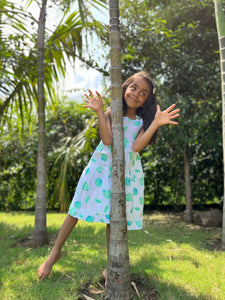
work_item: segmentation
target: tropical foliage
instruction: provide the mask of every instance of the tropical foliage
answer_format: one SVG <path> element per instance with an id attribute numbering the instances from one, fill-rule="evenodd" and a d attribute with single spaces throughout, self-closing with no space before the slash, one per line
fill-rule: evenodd
<path id="1" fill-rule="evenodd" d="M 1 168 L 0 177 L 0 210 L 33 210 L 35 205 L 36 166 L 37 148 L 37 143 L 38 137 L 36 127 L 36 123 L 32 123 L 32 136 L 25 130 L 23 139 L 21 140 L 18 134 L 18 130 L 17 126 L 12 126 L 13 128 L 10 133 L 6 132 L 1 138 L 0 161 Z M 47 207 L 51 209 L 60 209 L 59 194 L 55 186 L 59 176 L 61 168 L 60 163 L 66 148 L 64 142 L 66 136 L 70 137 L 81 136 L 81 133 L 85 128 L 91 117 L 90 113 L 80 108 L 80 106 L 66 100 L 60 102 L 58 99 L 59 103 L 53 110 L 49 106 L 49 111 L 47 115 L 46 123 L 47 157 L 47 190 L 48 192 Z M 74 186 L 80 175 L 84 165 L 88 160 L 96 142 L 97 133 L 95 128 L 90 127 L 90 131 L 87 132 L 83 139 L 86 143 L 86 147 L 82 148 L 75 160 L 70 159 L 67 161 L 68 167 L 67 179 L 68 185 L 68 198 L 64 198 L 65 202 L 61 206 L 61 210 L 65 210 L 65 203 L 70 200 L 74 192 Z M 73 156 L 78 153 L 78 148 L 74 154 L 71 148 L 71 153 Z M 70 142 L 68 137 L 66 146 Z"/>
<path id="2" fill-rule="evenodd" d="M 0 108 L 0 118 L 6 115 L 6 119 L 10 124 L 10 115 L 16 115 L 19 123 L 24 120 L 24 116 L 29 121 L 32 109 L 36 106 L 37 93 L 36 89 L 37 85 L 37 77 L 36 75 L 37 67 L 36 63 L 37 59 L 36 34 L 38 19 L 27 10 L 24 10 L 24 5 L 20 6 L 12 1 L 1 1 L 0 12 L 0 27 L 1 59 L 0 69 L 1 73 L 0 92 L 1 97 Z M 72 11 L 67 9 L 59 14 L 60 18 L 54 29 L 50 29 L 50 24 L 46 23 L 45 58 L 45 90 L 47 97 L 47 102 L 54 99 L 56 94 L 57 89 L 56 82 L 60 81 L 65 74 L 66 68 L 66 63 L 68 60 L 72 63 L 75 58 L 79 58 L 84 61 L 82 49 L 84 29 L 89 30 L 93 30 L 99 32 L 101 27 L 100 23 L 93 18 L 82 1 L 79 1 L 83 3 L 80 7 L 81 11 L 77 8 Z M 104 1 L 88 1 L 89 5 L 92 3 L 103 5 Z M 50 3 L 46 10 L 52 10 Z"/>
<path id="3" fill-rule="evenodd" d="M 170 1 L 144 1 L 133 4 L 131 9 L 124 0 L 121 5 L 123 49 L 124 54 L 123 67 L 124 75 L 127 76 L 139 69 L 146 69 L 152 74 L 157 83 L 157 91 L 162 108 L 176 102 L 181 110 L 181 116 L 177 129 L 163 128 L 161 136 L 156 146 L 144 155 L 148 160 L 146 167 L 149 180 L 147 192 L 150 201 L 155 201 L 162 204 L 168 200 L 175 204 L 184 204 L 187 199 L 187 190 L 193 194 L 193 204 L 208 203 L 215 198 L 219 199 L 222 195 L 222 179 L 218 172 L 218 178 L 212 182 L 211 178 L 216 176 L 214 170 L 219 168 L 222 172 L 221 131 L 221 101 L 218 46 L 213 5 L 211 1 L 182 0 L 178 2 Z M 184 157 L 191 170 L 189 181 L 191 185 L 184 187 L 184 176 L 186 169 Z M 152 172 L 159 175 L 152 185 Z M 187 149 L 190 156 L 187 158 Z M 164 169 L 163 173 L 158 171 Z M 166 181 L 169 175 L 170 180 Z"/>

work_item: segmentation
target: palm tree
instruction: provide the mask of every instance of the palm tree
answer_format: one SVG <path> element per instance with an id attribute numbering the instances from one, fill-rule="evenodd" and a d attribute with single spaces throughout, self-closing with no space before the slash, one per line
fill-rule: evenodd
<path id="1" fill-rule="evenodd" d="M 46 159 L 45 136 L 45 110 L 44 87 L 44 67 L 45 63 L 44 56 L 44 51 L 45 21 L 45 16 L 46 4 L 47 0 L 43 0 L 42 5 L 40 12 L 40 16 L 38 24 L 38 37 L 37 41 L 38 51 L 38 64 L 37 68 L 38 84 L 38 105 L 39 127 L 38 152 L 37 179 L 36 199 L 35 212 L 35 225 L 33 235 L 32 242 L 34 246 L 42 246 L 48 242 L 46 222 Z M 71 36 L 71 40 L 70 42 L 63 40 L 63 37 L 68 39 L 67 29 L 59 27 L 60 35 L 62 38 L 58 40 L 59 35 L 56 32 L 53 38 L 56 42 L 55 43 L 59 48 L 61 43 L 65 47 L 66 45 L 66 55 L 70 56 L 71 54 L 75 53 L 74 48 L 78 47 L 79 51 L 82 47 L 81 27 L 76 30 L 77 37 L 76 40 L 76 45 L 74 42 L 74 36 Z M 58 68 L 65 74 L 63 70 L 61 61 L 59 59 L 58 64 L 59 64 Z M 74 13 L 69 17 L 73 20 Z M 80 18 L 84 19 L 84 15 L 82 13 Z M 57 76 L 57 72 L 55 72 L 56 78 Z"/>
<path id="2" fill-rule="evenodd" d="M 33 234 L 32 239 L 32 244 L 35 246 L 42 246 L 48 242 L 47 230 L 46 221 L 46 152 L 45 141 L 46 137 L 45 130 L 45 104 L 44 81 L 44 75 L 45 71 L 44 64 L 44 50 L 45 28 L 46 10 L 46 6 L 47 0 L 42 0 L 42 5 L 40 10 L 40 14 L 38 24 L 37 49 L 38 47 L 37 60 L 37 73 L 38 89 L 37 93 L 38 105 L 38 122 L 39 126 L 38 141 L 38 148 L 37 171 L 37 182 L 36 193 L 35 216 L 35 225 Z"/>
<path id="3" fill-rule="evenodd" d="M 73 137 L 64 137 L 64 142 L 63 146 L 57 149 L 57 158 L 55 162 L 55 166 L 58 174 L 55 185 L 54 192 L 52 196 L 52 202 L 54 203 L 56 202 L 60 204 L 60 212 L 67 212 L 71 201 L 71 195 L 69 194 L 68 179 L 69 173 L 71 169 L 73 173 L 77 172 L 77 157 L 87 156 L 87 153 L 91 153 L 93 149 L 92 148 L 91 143 L 93 139 L 98 140 L 97 127 L 98 123 L 97 118 L 95 113 L 90 120 L 87 120 L 87 123 L 84 129 L 75 136 Z"/>
<path id="4" fill-rule="evenodd" d="M 121 80 L 121 59 L 120 54 L 121 50 L 120 41 L 119 16 L 119 5 L 118 0 L 110 0 L 109 4 L 110 12 L 110 38 L 111 60 L 111 86 L 112 108 L 112 122 L 113 140 L 112 171 L 113 169 L 112 186 L 111 211 L 110 218 L 110 238 L 108 264 L 107 287 L 110 299 L 130 299 L 131 290 L 130 277 L 130 272 L 128 248 L 127 231 L 126 208 L 124 178 L 124 155 L 123 118 Z"/>
<path id="5" fill-rule="evenodd" d="M 215 14 L 217 27 L 219 43 L 220 53 L 221 75 L 222 97 L 222 109 L 223 119 L 222 117 L 223 123 L 222 127 L 223 129 L 223 152 L 224 174 L 224 190 L 223 211 L 223 219 L 222 240 L 222 249 L 225 249 L 225 16 L 223 12 L 222 1 L 223 0 L 214 0 L 215 8 Z"/>

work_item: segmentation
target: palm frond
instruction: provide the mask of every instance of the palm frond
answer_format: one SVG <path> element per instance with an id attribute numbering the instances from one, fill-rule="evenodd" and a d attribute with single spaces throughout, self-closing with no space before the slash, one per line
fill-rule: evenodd
<path id="1" fill-rule="evenodd" d="M 78 156 L 82 154 L 85 151 L 90 150 L 90 140 L 97 137 L 97 128 L 96 130 L 97 121 L 96 114 L 90 120 L 88 120 L 87 125 L 82 131 L 73 138 L 69 137 L 64 138 L 64 145 L 59 149 L 57 149 L 58 156 L 55 162 L 55 167 L 60 170 L 59 174 L 57 178 L 53 195 L 51 202 L 54 203 L 58 202 L 60 205 L 60 211 L 64 211 L 67 210 L 71 199 L 69 197 L 68 186 L 67 181 L 68 183 L 68 176 L 69 170 L 73 170 L 75 172 L 77 161 Z"/>
<path id="2" fill-rule="evenodd" d="M 1 50 L 0 73 L 1 77 L 0 82 L 0 121 L 3 122 L 7 119 L 8 111 L 13 115 L 13 112 L 22 118 L 29 118 L 29 114 L 37 105 L 37 80 L 36 76 L 37 70 L 37 51 L 35 43 L 37 37 L 30 31 L 26 29 L 30 27 L 30 22 L 37 23 L 37 20 L 29 13 L 25 11 L 16 4 L 9 0 L 1 2 L 0 11 L 1 16 L 0 21 L 0 32 L 1 36 L 0 45 Z M 78 57 L 84 62 L 86 61 L 82 56 L 82 50 L 83 46 L 82 39 L 82 32 L 84 28 L 95 29 L 100 28 L 100 23 L 93 19 L 87 9 L 83 7 L 84 2 L 80 1 L 80 9 L 71 11 L 67 10 L 62 17 L 54 32 L 47 30 L 45 46 L 45 92 L 47 101 L 53 101 L 56 94 L 56 84 L 61 78 L 65 76 L 66 62 L 72 60 Z M 12 31 L 11 35 L 6 35 L 4 29 L 6 25 Z M 89 2 L 103 7 L 103 1 L 90 1 Z M 81 14 L 81 8 L 83 8 L 83 14 L 85 14 L 85 23 L 83 22 Z M 24 0 L 27 6 L 31 4 L 32 0 Z M 18 100 L 21 105 L 14 105 Z M 21 110 L 26 109 L 26 114 Z"/>

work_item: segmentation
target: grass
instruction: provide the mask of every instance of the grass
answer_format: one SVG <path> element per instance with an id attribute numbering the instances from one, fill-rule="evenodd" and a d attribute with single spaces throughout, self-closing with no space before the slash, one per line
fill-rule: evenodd
<path id="1" fill-rule="evenodd" d="M 181 220 L 180 215 L 154 213 L 144 216 L 144 230 L 128 232 L 131 273 L 132 279 L 136 284 L 142 299 L 166 299 L 170 300 L 177 299 L 200 299 L 204 300 L 213 299 L 225 300 L 225 252 L 216 250 L 221 236 L 221 229 L 208 229 L 186 224 Z M 101 290 L 100 285 L 102 281 L 101 274 L 107 263 L 105 225 L 101 224 L 90 224 L 83 222 L 79 222 L 62 249 L 65 251 L 63 258 L 55 265 L 51 274 L 47 280 L 41 281 L 37 279 L 36 269 L 47 257 L 53 244 L 36 249 L 32 249 L 27 242 L 32 234 L 35 214 L 31 213 L 14 212 L 16 213 L 0 213 L 0 299 L 16 299 L 31 300 L 36 299 L 40 300 L 83 299 L 81 292 L 91 288 L 96 293 Z M 53 242 L 64 219 L 66 214 L 49 213 L 47 217 L 48 234 Z M 100 295 L 96 294 L 95 299 L 100 299 Z"/>

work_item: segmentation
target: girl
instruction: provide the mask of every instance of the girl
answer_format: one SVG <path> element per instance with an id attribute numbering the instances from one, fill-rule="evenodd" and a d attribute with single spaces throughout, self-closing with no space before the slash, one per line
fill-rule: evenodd
<path id="1" fill-rule="evenodd" d="M 176 104 L 174 104 L 162 112 L 157 104 L 152 81 L 149 75 L 145 72 L 139 72 L 130 77 L 122 86 L 123 108 L 124 141 L 125 161 L 125 179 L 126 201 L 127 225 L 128 230 L 136 230 L 142 228 L 142 223 L 144 199 L 144 179 L 139 153 L 146 145 L 155 143 L 157 130 L 161 126 L 167 124 L 179 124 L 172 120 L 179 116 L 179 109 L 173 110 Z M 107 224 L 106 230 L 107 234 L 107 249 L 109 245 L 110 223 L 110 212 L 112 177 L 112 146 L 111 111 L 109 110 L 104 113 L 102 99 L 97 91 L 95 96 L 89 89 L 89 95 L 85 94 L 86 98 L 84 107 L 93 109 L 97 114 L 99 125 L 101 141 L 92 156 L 87 166 L 84 170 L 78 183 L 75 194 L 70 206 L 68 214 L 62 226 L 53 248 L 48 258 L 38 269 L 38 275 L 39 279 L 44 279 L 49 275 L 54 264 L 60 259 L 62 246 L 72 230 L 79 220 L 84 220 L 88 222 L 102 222 Z M 106 279 L 107 270 L 105 269 L 102 274 Z"/>

